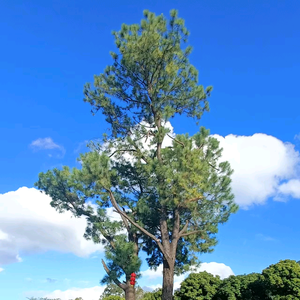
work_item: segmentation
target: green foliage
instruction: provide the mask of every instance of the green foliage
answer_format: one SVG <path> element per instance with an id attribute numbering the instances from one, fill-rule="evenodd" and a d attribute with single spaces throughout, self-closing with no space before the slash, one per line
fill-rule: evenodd
<path id="1" fill-rule="evenodd" d="M 266 294 L 263 279 L 261 275 L 256 273 L 252 273 L 247 275 L 231 276 L 223 280 L 216 294 L 212 299 L 215 300 L 252 300 L 258 300 L 269 299 Z"/>
<path id="2" fill-rule="evenodd" d="M 217 291 L 218 288 L 221 283 L 221 280 L 219 276 L 216 277 L 209 273 L 205 272 L 199 273 L 193 273 L 188 276 L 181 284 L 181 286 L 179 290 L 175 292 L 175 300 L 195 300 L 193 299 L 202 300 L 211 300 Z"/>
<path id="3" fill-rule="evenodd" d="M 113 283 L 109 283 L 106 287 L 103 293 L 100 297 L 99 300 L 115 300 L 113 299 L 119 300 L 124 299 L 124 294 L 125 296 L 123 289 L 122 289 L 115 284 Z M 135 289 L 135 300 L 142 300 L 145 292 L 144 291 L 140 286 L 136 286 Z"/>
<path id="4" fill-rule="evenodd" d="M 185 114 L 190 117 L 200 118 L 205 110 L 208 110 L 207 98 L 212 90 L 211 86 L 205 89 L 198 82 L 198 72 L 195 67 L 191 65 L 188 58 L 192 50 L 190 46 L 181 49 L 186 42 L 189 34 L 184 24 L 184 20 L 177 17 L 177 11 L 173 10 L 169 21 L 162 15 L 157 16 L 149 11 L 144 11 L 145 18 L 138 24 L 127 25 L 123 24 L 119 32 L 113 31 L 118 53 L 111 52 L 114 63 L 106 68 L 102 74 L 94 77 L 94 90 L 88 83 L 85 87 L 85 101 L 89 102 L 93 107 L 94 112 L 101 110 L 106 117 L 106 121 L 112 126 L 112 133 L 114 137 L 127 134 L 135 124 L 144 121 L 150 124 L 154 122 L 154 113 L 166 120 L 177 114 Z M 118 104 L 114 99 L 118 99 Z"/>
<path id="5" fill-rule="evenodd" d="M 124 297 L 124 290 L 120 288 L 120 287 L 113 283 L 109 283 L 105 288 L 101 296 L 100 296 L 99 300 L 103 300 L 107 298 L 109 296 L 115 296 Z"/>
<path id="6" fill-rule="evenodd" d="M 144 300 L 161 300 L 162 298 L 162 289 L 157 289 L 152 292 L 149 292 L 145 293 L 143 298 L 141 299 Z"/>
<path id="7" fill-rule="evenodd" d="M 142 300 L 144 298 L 145 292 L 140 286 L 136 286 L 135 289 L 135 299 L 138 300 Z"/>
<path id="8" fill-rule="evenodd" d="M 138 249 L 134 251 L 135 243 L 128 239 L 128 235 L 132 236 L 130 224 L 126 235 L 119 232 L 124 228 L 123 222 L 111 220 L 107 215 L 106 210 L 108 206 L 107 193 L 103 188 L 107 184 L 111 185 L 111 178 L 114 174 L 114 170 L 109 170 L 107 156 L 99 154 L 95 152 L 90 152 L 80 156 L 80 160 L 82 163 L 82 170 L 74 168 L 71 170 L 66 166 L 61 170 L 55 169 L 39 174 L 39 180 L 35 185 L 53 198 L 50 205 L 60 212 L 71 211 L 75 217 L 86 216 L 88 224 L 85 234 L 85 239 L 91 239 L 96 243 L 101 243 L 105 245 L 106 253 L 106 257 L 109 261 L 108 266 L 110 270 L 109 275 L 105 276 L 101 282 L 108 283 L 118 279 L 125 274 L 128 278 L 132 272 L 138 273 L 141 264 L 141 260 L 137 256 Z M 91 205 L 87 205 L 86 200 L 94 198 L 98 204 L 96 213 Z M 89 187 L 92 181 L 94 184 L 93 188 Z M 97 200 L 101 195 L 101 200 Z"/>
<path id="9" fill-rule="evenodd" d="M 103 300 L 126 300 L 124 299 L 126 298 L 115 295 L 109 295 L 111 296 L 107 296 L 104 298 L 100 298 Z"/>
<path id="10" fill-rule="evenodd" d="M 182 282 L 180 290 L 175 292 L 175 300 L 190 300 L 195 299 L 199 300 L 203 299 L 210 300 L 283 300 L 300 299 L 300 266 L 296 261 L 290 260 L 283 260 L 278 263 L 274 264 L 263 270 L 262 274 L 254 273 L 246 275 L 231 276 L 225 279 L 221 280 L 208 273 L 204 272 L 196 274 L 191 274 Z"/>
<path id="11" fill-rule="evenodd" d="M 293 299 L 300 299 L 300 265 L 296 261 L 290 260 L 282 260 L 278 263 L 272 265 L 265 269 L 262 273 L 264 277 L 266 285 L 266 288 L 273 297 L 272 299 L 288 300 Z"/>

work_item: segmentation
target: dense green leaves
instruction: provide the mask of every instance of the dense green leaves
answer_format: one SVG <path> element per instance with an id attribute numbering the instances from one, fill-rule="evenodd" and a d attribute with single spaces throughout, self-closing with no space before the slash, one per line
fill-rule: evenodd
<path id="1" fill-rule="evenodd" d="M 144 11 L 145 18 L 138 24 L 127 25 L 123 24 L 119 32 L 113 31 L 118 53 L 111 52 L 114 63 L 106 68 L 102 74 L 94 77 L 94 89 L 88 83 L 85 88 L 85 100 L 93 106 L 94 111 L 101 110 L 106 117 L 106 121 L 112 126 L 112 133 L 114 137 L 127 134 L 135 124 L 145 121 L 150 124 L 161 119 L 167 120 L 177 114 L 182 114 L 199 119 L 204 111 L 208 109 L 208 104 L 206 100 L 212 90 L 211 86 L 205 89 L 198 82 L 198 72 L 194 66 L 190 64 L 188 57 L 191 52 L 191 46 L 183 48 L 189 34 L 184 24 L 184 20 L 177 17 L 177 11 L 173 10 L 169 21 L 162 15 L 157 16 L 149 11 Z"/>
<path id="2" fill-rule="evenodd" d="M 188 276 L 181 284 L 181 286 L 179 290 L 175 292 L 175 300 L 211 300 L 217 291 L 220 284 L 221 284 L 221 280 L 218 276 L 216 277 L 209 273 L 205 272 L 199 273 L 193 273 Z"/>
<path id="3" fill-rule="evenodd" d="M 210 274 L 203 272 L 195 274 L 191 274 L 181 283 L 181 287 L 175 294 L 175 300 L 200 300 L 202 299 L 213 300 L 281 300 L 300 299 L 300 266 L 296 261 L 288 260 L 284 260 L 263 270 L 262 274 L 254 273 L 246 275 L 231 276 L 222 280 Z"/>
<path id="4" fill-rule="evenodd" d="M 300 299 L 300 265 L 296 261 L 290 260 L 283 260 L 278 263 L 270 266 L 262 272 L 265 279 L 267 289 L 271 295 L 275 295 L 273 299 L 287 300 L 292 299 Z"/>
<path id="5" fill-rule="evenodd" d="M 120 296 L 114 295 L 110 295 L 108 296 L 107 296 L 103 298 L 100 299 L 102 300 L 125 300 L 125 298 Z"/>
<path id="6" fill-rule="evenodd" d="M 224 279 L 219 287 L 217 292 L 212 299 L 215 300 L 259 300 L 270 299 L 266 295 L 266 291 L 265 291 L 263 278 L 260 274 L 252 273 L 253 274 L 235 276 L 231 276 L 228 278 Z"/>
<path id="7" fill-rule="evenodd" d="M 152 292 L 145 293 L 144 298 L 143 296 L 142 300 L 161 300 L 162 298 L 162 289 L 158 289 Z"/>

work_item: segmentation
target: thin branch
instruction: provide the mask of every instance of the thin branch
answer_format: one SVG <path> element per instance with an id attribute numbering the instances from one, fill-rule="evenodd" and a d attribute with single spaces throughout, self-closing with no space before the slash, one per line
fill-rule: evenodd
<path id="1" fill-rule="evenodd" d="M 183 228 L 179 233 L 179 238 L 183 235 L 181 234 L 185 234 L 184 233 L 187 229 L 189 224 L 189 220 L 187 220 L 186 223 Z"/>
<path id="2" fill-rule="evenodd" d="M 185 147 L 184 143 L 181 142 L 175 138 L 174 138 L 168 134 L 167 135 L 167 136 L 176 142 L 180 144 L 184 147 Z"/>
<path id="3" fill-rule="evenodd" d="M 221 171 L 219 169 L 214 166 L 210 163 L 208 162 L 209 165 L 213 168 L 218 171 Z"/>
<path id="4" fill-rule="evenodd" d="M 194 202 L 204 198 L 204 196 L 199 196 L 201 197 L 197 197 L 189 199 L 185 201 L 181 204 L 180 203 L 178 207 L 186 207 L 186 205 L 192 202 Z"/>
<path id="5" fill-rule="evenodd" d="M 134 221 L 124 212 L 120 209 L 117 203 L 111 190 L 106 188 L 106 189 L 109 194 L 112 204 L 117 211 L 120 215 L 125 217 L 130 223 L 136 227 L 143 233 L 149 237 L 156 242 L 158 246 L 164 255 L 167 256 L 167 253 L 165 253 L 164 248 L 160 241 L 154 235 L 149 232 L 144 228 Z"/>
<path id="6" fill-rule="evenodd" d="M 117 285 L 125 291 L 126 287 L 126 285 L 121 283 L 118 279 L 113 279 L 113 280 L 115 283 Z M 109 277 L 110 275 L 110 271 L 103 259 L 102 258 L 102 263 L 105 270 L 108 275 Z"/>
<path id="7" fill-rule="evenodd" d="M 203 232 L 203 230 L 197 230 L 189 232 L 185 233 L 183 233 L 182 232 L 181 237 L 184 237 L 192 235 Z"/>
<path id="8" fill-rule="evenodd" d="M 137 152 L 137 150 L 133 149 L 118 149 L 120 150 L 116 150 L 111 154 L 109 155 L 109 159 L 110 158 L 115 154 L 118 152 L 128 152 L 126 151 L 131 152 Z"/>

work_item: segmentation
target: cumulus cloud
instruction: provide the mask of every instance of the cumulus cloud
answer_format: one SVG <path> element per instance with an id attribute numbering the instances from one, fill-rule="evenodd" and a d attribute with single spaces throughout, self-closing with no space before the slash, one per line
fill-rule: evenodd
<path id="1" fill-rule="evenodd" d="M 100 244 L 95 244 L 91 241 L 87 241 L 83 236 L 87 223 L 85 218 L 71 218 L 71 213 L 67 212 L 60 214 L 53 208 L 50 205 L 51 198 L 35 189 L 23 187 L 16 191 L 0 194 L 0 265 L 12 263 L 21 261 L 20 254 L 28 254 L 39 253 L 51 250 L 67 253 L 73 253 L 78 256 L 82 257 L 86 257 L 97 251 L 103 251 L 103 246 Z"/>
<path id="2" fill-rule="evenodd" d="M 275 197 L 280 194 L 288 195 L 299 198 L 300 194 L 300 188 L 296 185 L 300 180 L 295 180 L 299 175 L 298 171 L 300 159 L 299 152 L 295 151 L 294 146 L 289 143 L 285 143 L 275 137 L 268 135 L 259 133 L 251 136 L 243 136 L 229 135 L 225 137 L 218 135 L 212 135 L 220 141 L 220 145 L 223 149 L 222 160 L 228 160 L 234 170 L 232 178 L 232 188 L 235 195 L 235 200 L 242 208 L 246 208 L 253 204 L 264 204 L 269 197 Z M 281 184 L 284 180 L 288 182 L 285 184 Z"/>
<path id="3" fill-rule="evenodd" d="M 229 277 L 229 276 L 234 275 L 234 273 L 230 267 L 222 263 L 212 262 L 210 263 L 202 263 L 199 268 L 198 268 L 192 271 L 196 273 L 207 271 L 206 272 L 210 273 L 215 276 L 218 275 L 222 279 Z M 150 281 L 158 278 L 162 278 L 163 277 L 162 273 L 163 269 L 163 265 L 160 265 L 155 272 L 155 270 L 148 269 L 144 271 L 141 272 L 141 273 L 143 277 L 146 281 Z M 174 276 L 174 290 L 179 289 L 182 281 L 192 272 L 188 272 L 184 274 L 179 276 Z M 154 290 L 158 288 L 161 288 L 161 284 L 154 284 L 156 285 L 151 285 L 147 287 L 153 290 Z"/>
<path id="4" fill-rule="evenodd" d="M 218 275 L 222 279 L 226 278 L 232 275 L 234 275 L 234 273 L 231 268 L 223 263 L 212 262 L 210 263 L 202 263 L 200 266 L 196 271 L 197 272 L 202 272 L 206 271 L 206 272 L 210 273 L 215 276 Z"/>
<path id="5" fill-rule="evenodd" d="M 85 288 L 79 289 L 81 288 L 72 288 L 64 291 L 60 290 L 56 290 L 50 293 L 44 294 L 42 296 L 50 299 L 54 299 L 59 298 L 62 300 L 65 300 L 74 299 L 77 297 L 81 297 L 85 300 L 99 300 L 100 295 L 102 294 L 105 288 L 104 286 L 94 286 L 96 287 Z"/>
<path id="6" fill-rule="evenodd" d="M 43 150 L 59 150 L 63 156 L 65 154 L 65 150 L 63 146 L 59 145 L 53 141 L 53 139 L 49 137 L 45 137 L 47 138 L 39 138 L 33 141 L 32 142 L 30 145 L 31 148 L 36 151 Z M 52 156 L 51 154 L 50 156 Z"/>
<path id="7" fill-rule="evenodd" d="M 277 197 L 281 197 L 291 195 L 292 197 L 296 199 L 300 199 L 300 180 L 298 179 L 292 179 L 280 185 L 278 189 L 279 193 L 279 196 Z"/>

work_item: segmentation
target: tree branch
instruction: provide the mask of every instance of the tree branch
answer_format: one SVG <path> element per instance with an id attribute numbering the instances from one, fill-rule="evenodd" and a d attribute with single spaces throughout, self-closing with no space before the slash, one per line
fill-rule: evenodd
<path id="1" fill-rule="evenodd" d="M 181 235 L 184 234 L 184 233 L 187 229 L 189 224 L 189 220 L 187 220 L 186 223 L 183 228 L 179 233 L 179 238 L 183 236 Z"/>
<path id="2" fill-rule="evenodd" d="M 113 279 L 114 283 L 125 291 L 126 287 L 126 285 L 121 283 L 118 279 Z M 102 263 L 105 270 L 108 275 L 109 277 L 110 275 L 110 271 L 103 259 L 102 258 Z"/>
<path id="3" fill-rule="evenodd" d="M 167 256 L 167 252 L 166 254 L 163 246 L 160 241 L 156 237 L 141 226 L 137 223 L 127 216 L 127 214 L 120 209 L 117 203 L 111 190 L 106 188 L 105 188 L 109 194 L 111 201 L 112 204 L 119 214 L 125 218 L 133 225 L 141 231 L 141 232 L 149 237 L 156 242 L 159 248 L 165 256 Z"/>
<path id="4" fill-rule="evenodd" d="M 116 150 L 111 154 L 109 156 L 110 159 L 115 153 L 120 152 L 128 152 L 126 151 L 131 152 L 137 152 L 137 150 L 133 149 L 118 149 L 120 150 Z"/>
<path id="5" fill-rule="evenodd" d="M 197 230 L 189 232 L 185 233 L 182 233 L 180 237 L 184 237 L 196 234 L 204 231 L 202 230 Z"/>
<path id="6" fill-rule="evenodd" d="M 184 147 L 185 147 L 184 143 L 181 142 L 175 138 L 174 138 L 168 134 L 166 135 L 173 140 L 177 143 L 178 143 Z"/>
<path id="7" fill-rule="evenodd" d="M 185 201 L 181 204 L 180 203 L 178 207 L 186 207 L 186 205 L 192 202 L 197 201 L 204 198 L 204 196 L 199 196 L 201 197 L 197 197 L 189 199 Z"/>

